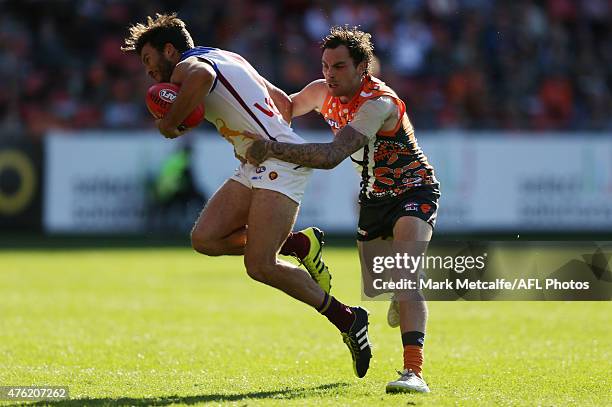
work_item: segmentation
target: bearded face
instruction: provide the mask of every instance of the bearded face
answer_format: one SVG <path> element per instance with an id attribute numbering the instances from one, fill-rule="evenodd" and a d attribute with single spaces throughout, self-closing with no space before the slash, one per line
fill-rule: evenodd
<path id="1" fill-rule="evenodd" d="M 146 73 L 157 82 L 170 82 L 170 80 L 175 64 L 171 61 L 161 52 L 147 43 L 143 47 L 141 51 L 141 60 L 145 68 Z"/>

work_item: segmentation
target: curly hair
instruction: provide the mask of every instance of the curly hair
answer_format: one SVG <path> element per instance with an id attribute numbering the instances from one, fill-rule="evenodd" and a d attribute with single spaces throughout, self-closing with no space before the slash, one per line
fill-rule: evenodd
<path id="1" fill-rule="evenodd" d="M 371 34 L 358 30 L 358 27 L 350 27 L 347 25 L 343 26 L 335 26 L 330 29 L 330 33 L 321 41 L 321 49 L 334 49 L 342 45 L 346 46 L 353 61 L 355 66 L 359 65 L 361 62 L 366 61 L 366 66 L 365 73 L 370 73 L 370 69 L 373 57 L 373 53 L 374 47 L 371 41 Z"/>
<path id="2" fill-rule="evenodd" d="M 194 43 L 188 31 L 184 22 L 178 17 L 176 13 L 168 14 L 162 14 L 156 13 L 155 18 L 147 17 L 146 25 L 138 23 L 129 27 L 129 36 L 124 39 L 125 46 L 120 49 L 125 52 L 134 51 L 139 54 L 145 44 L 149 43 L 153 47 L 161 52 L 166 43 L 171 43 L 179 52 L 183 52 L 194 47 Z"/>

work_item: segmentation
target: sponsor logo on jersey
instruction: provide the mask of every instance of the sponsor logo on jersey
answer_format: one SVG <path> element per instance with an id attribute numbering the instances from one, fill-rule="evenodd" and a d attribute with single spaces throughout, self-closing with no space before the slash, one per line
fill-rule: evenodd
<path id="1" fill-rule="evenodd" d="M 341 127 L 340 126 L 335 120 L 330 119 L 326 119 L 327 122 L 329 126 L 337 129 Z"/>
<path id="2" fill-rule="evenodd" d="M 411 202 L 404 205 L 404 209 L 407 211 L 418 211 L 418 203 L 414 202 Z"/>
<path id="3" fill-rule="evenodd" d="M 269 179 L 272 180 L 276 180 L 274 179 L 278 178 L 278 173 L 274 171 L 273 171 L 269 173 Z"/>
<path id="4" fill-rule="evenodd" d="M 261 180 L 262 178 L 262 176 L 253 176 L 252 175 L 251 180 Z"/>
<path id="5" fill-rule="evenodd" d="M 177 95 L 173 90 L 169 89 L 160 89 L 159 94 L 160 98 L 165 101 L 171 103 L 173 103 L 177 96 Z"/>
<path id="6" fill-rule="evenodd" d="M 262 173 L 266 171 L 266 167 L 264 166 L 260 166 L 256 168 L 256 173 L 258 174 Z"/>
<path id="7" fill-rule="evenodd" d="M 362 236 L 367 236 L 368 234 L 368 232 L 360 228 L 358 228 L 357 231 L 358 234 Z"/>

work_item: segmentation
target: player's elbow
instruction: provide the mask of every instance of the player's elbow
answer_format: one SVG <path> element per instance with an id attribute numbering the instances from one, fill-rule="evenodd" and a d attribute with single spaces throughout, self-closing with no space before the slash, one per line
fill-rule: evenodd
<path id="1" fill-rule="evenodd" d="M 289 101 L 290 102 L 286 104 L 281 112 L 281 114 L 284 119 L 287 123 L 291 123 L 291 122 L 293 118 L 293 104 Z"/>
<path id="2" fill-rule="evenodd" d="M 292 104 L 290 103 L 286 103 L 283 102 L 279 103 L 274 103 L 276 104 L 278 109 L 281 116 L 287 123 L 291 123 L 293 117 L 292 114 Z"/>
<path id="3" fill-rule="evenodd" d="M 329 161 L 325 161 L 321 164 L 320 169 L 329 170 L 333 169 L 337 166 L 338 166 L 341 161 L 335 160 L 327 160 Z"/>
<path id="4" fill-rule="evenodd" d="M 274 87 L 270 90 L 270 94 L 272 99 L 283 119 L 289 123 L 291 122 L 293 109 L 293 104 L 291 98 L 279 89 Z"/>
<path id="5" fill-rule="evenodd" d="M 332 144 L 331 150 L 327 157 L 323 162 L 320 168 L 328 170 L 332 169 L 338 166 L 347 156 L 342 149 L 336 147 Z"/>

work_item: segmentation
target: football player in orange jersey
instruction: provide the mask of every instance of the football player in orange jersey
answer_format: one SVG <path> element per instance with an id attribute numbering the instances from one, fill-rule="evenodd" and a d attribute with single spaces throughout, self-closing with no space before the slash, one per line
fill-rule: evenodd
<path id="1" fill-rule="evenodd" d="M 414 256 L 420 256 L 430 241 L 435 223 L 439 196 L 439 186 L 432 167 L 418 145 L 403 102 L 392 89 L 370 74 L 370 66 L 373 56 L 373 48 L 370 34 L 346 26 L 333 28 L 322 42 L 322 70 L 324 78 L 310 83 L 300 92 L 290 96 L 290 102 L 280 107 L 292 117 L 300 116 L 314 110 L 320 113 L 330 126 L 335 138 L 329 143 L 292 144 L 265 140 L 255 141 L 247 152 L 247 160 L 256 165 L 271 157 L 313 168 L 332 169 L 349 156 L 362 176 L 359 200 L 360 212 L 357 239 L 363 269 L 369 269 L 367 259 L 385 244 L 397 252 L 398 248 L 409 248 Z M 398 379 L 387 383 L 386 392 L 430 392 L 422 375 L 424 339 L 428 312 L 425 300 L 420 290 L 406 290 L 393 298 L 387 320 L 392 327 L 400 325 L 403 348 L 404 368 Z"/>

